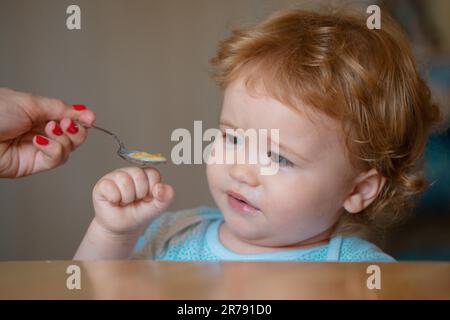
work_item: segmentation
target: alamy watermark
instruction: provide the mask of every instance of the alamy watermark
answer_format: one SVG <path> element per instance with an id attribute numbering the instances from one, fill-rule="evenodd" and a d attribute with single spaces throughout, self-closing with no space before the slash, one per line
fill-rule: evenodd
<path id="1" fill-rule="evenodd" d="M 73 4 L 68 6 L 66 10 L 66 14 L 68 15 L 66 18 L 66 28 L 69 30 L 81 30 L 81 8 L 77 5 L 73 5 Z"/>
<path id="2" fill-rule="evenodd" d="M 381 288 L 381 270 L 379 266 L 377 265 L 369 265 L 366 270 L 366 273 L 371 275 L 367 278 L 366 285 L 369 290 L 377 289 L 380 290 Z"/>
<path id="3" fill-rule="evenodd" d="M 66 288 L 69 290 L 81 290 L 81 268 L 77 265 L 69 265 L 66 270 L 66 274 L 70 275 L 66 278 Z"/>
<path id="4" fill-rule="evenodd" d="M 80 6 L 72 4 L 67 7 L 66 10 L 67 17 L 66 18 L 66 28 L 69 30 L 81 30 L 81 10 Z M 366 10 L 366 13 L 371 15 L 366 19 L 366 24 L 367 28 L 372 29 L 370 30 L 377 29 L 381 29 L 381 8 L 377 5 L 369 5 Z"/>
<path id="5" fill-rule="evenodd" d="M 275 160 L 279 154 L 279 129 L 256 129 L 250 128 L 245 130 L 240 128 L 233 129 L 229 127 L 223 131 L 216 128 L 212 128 L 208 129 L 203 133 L 202 121 L 194 121 L 194 137 L 186 128 L 178 128 L 173 131 L 171 135 L 171 141 L 179 142 L 172 148 L 171 155 L 171 159 L 174 164 L 200 164 L 204 163 L 211 164 L 258 164 L 260 167 L 260 175 L 273 175 L 277 173 L 279 169 L 279 163 Z M 209 142 L 209 144 L 203 150 L 203 142 Z"/>
<path id="6" fill-rule="evenodd" d="M 379 6 L 377 5 L 371 5 L 367 7 L 366 12 L 368 14 L 372 14 L 367 18 L 366 23 L 367 28 L 371 30 L 376 29 L 381 29 L 381 10 Z"/>

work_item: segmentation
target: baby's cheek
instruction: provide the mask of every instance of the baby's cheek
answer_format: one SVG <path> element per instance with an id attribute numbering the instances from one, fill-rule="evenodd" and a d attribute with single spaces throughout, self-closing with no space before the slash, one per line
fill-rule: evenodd
<path id="1" fill-rule="evenodd" d="M 286 221 L 291 221 L 304 219 L 305 220 L 309 220 L 311 216 L 315 215 L 321 210 L 320 205 L 323 200 L 311 189 L 306 187 L 305 185 L 293 184 L 288 184 L 281 188 L 271 188 L 270 195 L 266 195 L 269 207 L 270 207 L 269 212 L 274 212 L 280 218 L 282 218 Z"/>
<path id="2" fill-rule="evenodd" d="M 321 208 L 315 207 L 313 203 L 310 203 L 306 200 L 297 198 L 299 201 L 287 200 L 279 201 L 276 209 L 272 212 L 276 215 L 272 215 L 270 223 L 271 227 L 271 232 L 281 241 L 280 243 L 290 244 L 299 242 L 313 237 L 323 232 L 333 225 L 333 221 L 324 215 L 319 213 L 320 209 Z"/>
<path id="3" fill-rule="evenodd" d="M 214 188 L 223 187 L 224 183 L 224 178 L 226 173 L 223 165 L 213 164 L 207 164 L 206 166 L 206 170 L 207 180 L 210 187 L 210 188 Z"/>
<path id="4" fill-rule="evenodd" d="M 210 191 L 212 191 L 212 181 L 213 183 L 212 174 L 212 170 L 211 165 L 207 164 L 206 167 L 206 173 L 207 181 Z"/>
<path id="5" fill-rule="evenodd" d="M 332 197 L 327 197 L 326 194 L 314 192 L 309 193 L 308 191 L 304 190 L 303 192 L 299 192 L 295 195 L 291 195 L 290 199 L 284 199 L 279 203 L 283 212 L 284 223 L 298 226 L 300 231 L 302 231 L 306 235 L 313 236 L 331 227 L 336 221 L 336 211 L 337 205 Z"/>

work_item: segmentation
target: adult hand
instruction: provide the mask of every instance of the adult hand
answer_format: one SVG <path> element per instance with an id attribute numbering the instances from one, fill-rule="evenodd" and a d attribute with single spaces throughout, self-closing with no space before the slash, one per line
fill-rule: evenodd
<path id="1" fill-rule="evenodd" d="M 0 177 L 15 178 L 29 175 L 54 168 L 66 162 L 71 151 L 72 151 L 85 141 L 87 134 L 86 129 L 82 126 L 78 126 L 74 120 L 89 126 L 95 121 L 95 113 L 82 105 L 68 105 L 61 100 L 41 97 L 4 88 L 0 88 Z"/>

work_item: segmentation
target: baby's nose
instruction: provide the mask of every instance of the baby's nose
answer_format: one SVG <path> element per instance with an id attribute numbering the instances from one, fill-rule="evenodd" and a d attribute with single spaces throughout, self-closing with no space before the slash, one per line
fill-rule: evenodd
<path id="1" fill-rule="evenodd" d="M 258 186 L 259 182 L 257 171 L 257 165 L 249 164 L 242 164 L 236 163 L 231 166 L 229 173 L 232 178 L 238 182 L 247 184 L 250 186 L 254 187 Z"/>

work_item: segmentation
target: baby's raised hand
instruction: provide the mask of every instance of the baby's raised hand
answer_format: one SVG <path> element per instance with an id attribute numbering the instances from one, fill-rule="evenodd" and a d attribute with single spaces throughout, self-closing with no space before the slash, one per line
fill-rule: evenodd
<path id="1" fill-rule="evenodd" d="M 174 197 L 174 189 L 169 185 L 161 183 L 160 173 L 154 168 L 147 168 L 143 169 L 135 167 L 128 167 L 115 170 L 101 178 L 94 187 L 93 194 L 93 201 L 95 212 L 95 222 L 113 234 L 122 235 L 141 233 L 148 225 L 153 220 L 169 206 Z"/>

